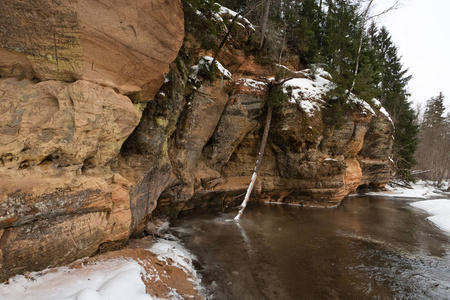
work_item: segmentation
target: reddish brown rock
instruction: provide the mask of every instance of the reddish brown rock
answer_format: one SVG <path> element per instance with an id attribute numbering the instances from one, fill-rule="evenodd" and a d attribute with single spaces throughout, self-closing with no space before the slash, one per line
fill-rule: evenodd
<path id="1" fill-rule="evenodd" d="M 163 86 L 150 102 L 133 106 L 133 102 L 150 99 L 162 83 L 170 61 L 175 56 L 182 39 L 182 18 L 178 1 L 108 1 L 104 2 L 39 0 L 12 6 L 12 0 L 0 3 L 0 11 L 7 17 L 0 20 L 0 26 L 10 28 L 7 35 L 1 36 L 0 71 L 2 77 L 20 77 L 0 80 L 0 266 L 0 281 L 13 274 L 63 263 L 100 251 L 114 249 L 127 241 L 130 235 L 142 233 L 149 218 L 158 213 L 175 216 L 181 211 L 199 207 L 221 209 L 230 203 L 240 202 L 247 188 L 259 149 L 268 94 L 266 84 L 238 76 L 267 75 L 285 68 L 278 66 L 262 66 L 239 50 L 225 47 L 218 58 L 234 71 L 234 82 L 219 74 L 211 81 L 202 79 L 198 68 L 191 68 L 181 54 L 172 65 Z M 343 127 L 327 126 L 322 119 L 323 99 L 308 99 L 304 94 L 298 103 L 286 102 L 274 112 L 267 146 L 252 200 L 293 203 L 315 206 L 335 206 L 360 185 L 382 186 L 389 177 L 388 166 L 392 130 L 383 116 L 365 111 L 357 105 L 345 114 Z M 307 112 L 301 103 L 310 101 L 316 106 L 313 112 Z M 287 72 L 292 77 L 308 78 L 307 73 Z M 242 44 L 247 37 L 244 33 L 238 40 Z M 11 18 L 18 11 L 24 18 Z"/>
<path id="2" fill-rule="evenodd" d="M 116 157 L 124 141 L 137 125 L 139 121 L 139 115 L 128 97 L 116 93 L 113 89 L 104 87 L 85 81 L 77 81 L 71 84 L 55 81 L 47 81 L 36 84 L 28 80 L 0 79 L 0 92 L 1 96 L 0 109 L 0 167 L 4 170 L 1 175 L 6 176 L 11 172 L 15 173 L 19 172 L 24 176 L 28 174 L 36 175 L 87 172 L 94 166 L 104 167 L 111 163 Z"/>
<path id="3" fill-rule="evenodd" d="M 28 80 L 11 79 L 0 79 L 0 228 L 4 230 L 0 245 L 3 266 L 0 273 L 0 280 L 21 272 L 69 262 L 80 257 L 93 254 L 100 248 L 109 248 L 127 241 L 130 234 L 131 217 L 129 197 L 130 187 L 126 179 L 111 171 L 111 166 L 116 163 L 122 144 L 138 124 L 139 115 L 128 97 L 118 94 L 111 88 L 103 87 L 87 81 L 77 81 L 73 83 L 50 81 L 35 83 Z"/>
<path id="4" fill-rule="evenodd" d="M 102 1 L 76 0 L 50 1 L 46 0 L 17 2 L 13 0 L 7 0 L 0 3 L 0 27 L 2 31 L 0 38 L 0 76 L 45 80 L 73 81 L 82 79 L 115 88 L 123 94 L 141 92 L 140 100 L 150 100 L 164 81 L 164 74 L 169 71 L 168 66 L 175 58 L 182 43 L 184 34 L 184 22 L 180 0 L 148 0 L 128 1 L 114 0 Z M 137 94 L 133 97 L 139 101 Z"/>
<path id="5" fill-rule="evenodd" d="M 37 270 L 42 269 L 50 265 L 58 265 L 76 260 L 78 258 L 93 255 L 104 238 L 107 225 L 107 212 L 94 212 L 86 214 L 62 216 L 31 223 L 17 227 L 6 228 L 2 236 L 0 245 L 3 256 L 2 268 L 0 270 L 0 279 L 4 280 L 10 276 L 29 270 Z"/>
<path id="6" fill-rule="evenodd" d="M 368 181 L 374 184 L 384 184 L 373 175 L 367 175 L 366 159 L 362 165 L 361 155 L 365 152 L 366 136 L 369 132 L 368 140 L 375 148 L 379 142 L 378 164 L 388 167 L 387 160 L 390 152 L 391 128 L 386 128 L 383 132 L 375 128 L 382 116 L 368 108 L 366 104 L 356 104 L 344 114 L 344 125 L 337 127 L 324 124 L 321 109 L 316 109 L 312 114 L 303 110 L 302 106 L 292 102 L 285 102 L 282 107 L 276 109 L 273 115 L 268 144 L 252 198 L 256 201 L 269 201 L 295 203 L 312 206 L 334 206 L 339 204 L 343 198 Z M 166 212 L 171 215 L 176 214 L 181 210 L 187 210 L 199 207 L 203 208 L 222 207 L 232 202 L 238 204 L 248 187 L 259 148 L 267 98 L 267 88 L 264 82 L 248 78 L 237 79 L 228 96 L 228 101 L 218 122 L 198 122 L 195 117 L 206 113 L 210 115 L 206 120 L 216 115 L 202 106 L 189 105 L 189 99 L 195 99 L 195 89 L 185 96 L 187 109 L 182 111 L 175 134 L 169 139 L 169 164 L 172 174 L 159 198 L 157 212 Z M 319 107 L 324 105 L 321 98 L 303 99 Z M 216 101 L 212 94 L 205 92 L 203 103 L 212 103 Z M 188 137 L 183 140 L 188 146 L 179 147 L 176 140 L 180 137 Z M 202 139 L 197 139 L 193 131 L 194 126 L 188 124 L 195 124 L 195 132 L 201 135 Z M 215 81 L 215 88 L 223 88 L 221 81 Z M 214 127 L 214 134 L 210 130 L 203 126 Z M 203 83 L 199 89 L 205 88 L 209 83 Z M 171 102 L 173 97 L 167 97 L 166 101 Z M 190 86 L 187 78 L 184 85 Z M 377 137 L 372 136 L 375 129 Z"/>
<path id="7" fill-rule="evenodd" d="M 361 183 L 362 188 L 370 187 L 376 189 L 382 188 L 390 181 L 390 163 L 389 158 L 391 154 L 393 142 L 392 136 L 394 132 L 394 127 L 392 122 L 389 118 L 379 111 L 377 109 L 377 116 L 379 117 L 373 119 L 364 140 L 364 144 L 361 150 L 358 154 L 358 159 L 361 165 L 363 176 Z"/>

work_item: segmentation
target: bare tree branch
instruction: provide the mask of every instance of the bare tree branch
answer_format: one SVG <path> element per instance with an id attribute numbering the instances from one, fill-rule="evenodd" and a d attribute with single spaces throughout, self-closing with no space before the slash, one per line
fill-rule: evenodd
<path id="1" fill-rule="evenodd" d="M 356 60 L 356 64 L 354 74 L 354 76 L 350 90 L 348 91 L 347 98 L 350 97 L 351 93 L 352 93 L 355 86 L 359 69 L 359 65 L 361 54 L 363 41 L 364 37 L 365 27 L 368 21 L 376 17 L 378 17 L 398 8 L 400 5 L 401 0 L 395 0 L 395 3 L 391 6 L 382 12 L 378 14 L 373 16 L 369 16 L 370 9 L 372 4 L 373 4 L 374 0 L 368 0 L 368 2 L 367 6 L 363 12 L 362 15 L 363 20 L 362 25 L 359 44 L 358 52 Z M 367 1 L 363 1 L 361 2 L 365 2 Z"/>
<path id="2" fill-rule="evenodd" d="M 375 15 L 369 17 L 367 20 L 371 20 L 375 18 L 379 17 L 391 11 L 395 10 L 399 8 L 401 3 L 401 0 L 396 0 L 395 3 L 388 8 L 383 11 L 382 12 Z"/>

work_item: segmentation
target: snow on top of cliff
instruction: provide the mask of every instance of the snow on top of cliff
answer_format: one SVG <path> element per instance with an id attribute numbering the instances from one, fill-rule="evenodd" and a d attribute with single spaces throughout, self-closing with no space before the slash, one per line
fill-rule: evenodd
<path id="1" fill-rule="evenodd" d="M 277 66 L 284 69 L 289 71 L 292 72 L 288 67 L 281 64 L 274 64 Z"/>
<path id="2" fill-rule="evenodd" d="M 293 73 L 302 73 L 307 78 L 294 78 L 284 83 L 283 88 L 284 92 L 289 96 L 289 101 L 292 103 L 297 103 L 305 113 L 307 113 L 311 118 L 316 112 L 321 110 L 325 104 L 324 95 L 334 88 L 335 84 L 329 79 L 332 79 L 331 75 L 321 67 L 315 66 L 314 71 L 307 69 Z M 353 103 L 361 107 L 364 113 L 376 115 L 371 106 L 365 101 L 357 97 L 352 93 L 348 98 L 348 103 Z M 277 65 L 281 67 L 288 69 L 285 65 Z"/>
<path id="3" fill-rule="evenodd" d="M 191 72 L 190 79 L 196 81 L 198 80 L 198 76 L 199 66 L 204 65 L 211 66 L 212 63 L 214 59 L 212 57 L 208 56 L 203 56 L 200 60 L 198 64 L 191 67 Z M 230 71 L 223 66 L 218 60 L 215 60 L 215 64 L 221 74 L 225 77 L 229 79 L 232 79 L 232 75 Z"/>
<path id="4" fill-rule="evenodd" d="M 254 80 L 256 79 L 245 78 L 241 78 L 237 80 L 236 83 L 241 83 L 247 88 L 252 91 L 260 92 L 265 91 L 265 89 L 267 85 L 265 82 Z"/>
<path id="5" fill-rule="evenodd" d="M 375 98 L 371 101 L 373 101 L 375 106 L 380 112 L 381 113 L 393 124 L 395 124 L 394 123 L 391 117 L 387 111 L 382 105 L 380 101 Z"/>
<path id="6" fill-rule="evenodd" d="M 324 77 L 330 76 L 327 72 L 320 68 L 318 68 L 314 77 L 314 79 L 310 78 L 294 78 L 287 81 L 283 84 L 283 91 L 288 95 L 290 103 L 297 103 L 304 112 L 308 114 L 308 116 L 312 117 L 316 111 L 320 111 L 324 104 L 323 95 L 327 93 L 333 85 L 333 83 Z M 304 70 L 302 73 L 309 77 L 310 70 Z"/>
<path id="7" fill-rule="evenodd" d="M 370 105 L 370 104 L 363 100 L 357 97 L 352 93 L 348 98 L 348 102 L 351 103 L 357 104 L 359 106 L 363 109 L 364 113 L 369 113 L 375 115 L 376 115 L 375 111 L 373 109 Z"/>
<path id="8" fill-rule="evenodd" d="M 231 80 L 232 76 L 231 72 L 224 67 L 219 61 L 215 60 L 215 63 L 220 73 Z M 211 65 L 214 59 L 211 57 L 209 56 L 205 56 L 201 58 L 200 63 L 200 64 L 203 63 L 203 64 L 207 63 L 210 65 Z"/>
<path id="9" fill-rule="evenodd" d="M 219 9 L 218 13 L 215 13 L 214 16 L 215 19 L 220 22 L 224 22 L 223 17 L 223 16 L 228 15 L 232 15 L 230 16 L 235 17 L 238 13 L 228 8 L 223 6 L 218 3 L 214 4 L 216 5 L 220 8 Z M 256 31 L 256 30 L 253 24 L 247 19 L 245 17 L 239 16 L 238 19 L 239 21 L 243 21 L 248 27 L 254 31 Z M 238 22 L 236 23 L 245 28 L 247 27 Z"/>

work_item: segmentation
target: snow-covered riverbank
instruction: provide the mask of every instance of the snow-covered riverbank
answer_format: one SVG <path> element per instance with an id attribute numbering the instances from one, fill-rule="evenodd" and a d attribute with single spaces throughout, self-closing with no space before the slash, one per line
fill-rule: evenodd
<path id="1" fill-rule="evenodd" d="M 411 185 L 411 188 L 387 186 L 386 191 L 376 192 L 372 192 L 365 194 L 371 196 L 378 196 L 409 199 L 421 199 L 419 201 L 409 204 L 414 207 L 425 211 L 431 215 L 427 219 L 442 230 L 450 234 L 450 193 L 441 191 L 431 184 L 423 181 L 420 181 Z"/>
<path id="2" fill-rule="evenodd" d="M 418 181 L 417 183 L 411 184 L 411 188 L 409 188 L 393 185 L 387 185 L 385 191 L 375 192 L 371 192 L 364 194 L 371 196 L 378 196 L 398 198 L 424 199 L 428 199 L 438 197 L 443 194 L 438 192 L 436 187 L 431 184 L 424 181 Z"/>
<path id="3" fill-rule="evenodd" d="M 134 249 L 126 249 L 78 261 L 68 266 L 48 269 L 41 272 L 34 272 L 12 278 L 6 283 L 0 285 L 0 299 L 8 300 L 124 300 L 179 299 L 203 299 L 200 295 L 200 286 L 197 274 L 192 264 L 192 257 L 186 249 L 178 242 L 159 239 L 153 243 L 149 249 L 138 248 Z"/>
<path id="4" fill-rule="evenodd" d="M 411 206 L 421 209 L 425 211 L 431 215 L 427 219 L 443 230 L 450 234 L 450 199 L 436 199 L 434 200 L 428 200 L 411 203 Z"/>

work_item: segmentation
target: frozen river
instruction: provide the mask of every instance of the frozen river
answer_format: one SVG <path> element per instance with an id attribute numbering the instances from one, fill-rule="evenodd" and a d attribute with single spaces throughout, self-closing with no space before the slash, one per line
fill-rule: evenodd
<path id="1" fill-rule="evenodd" d="M 410 206 L 411 201 L 378 197 L 355 197 L 347 198 L 339 207 L 328 209 L 310 208 L 282 205 L 254 205 L 248 207 L 239 223 L 231 221 L 236 212 L 228 213 L 186 216 L 172 222 L 170 232 L 182 240 L 188 250 L 197 257 L 197 267 L 210 299 L 404 299 L 450 299 L 450 236 L 428 221 L 426 212 Z"/>

